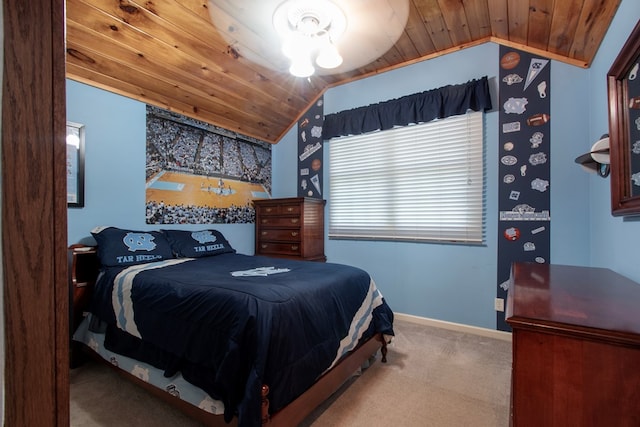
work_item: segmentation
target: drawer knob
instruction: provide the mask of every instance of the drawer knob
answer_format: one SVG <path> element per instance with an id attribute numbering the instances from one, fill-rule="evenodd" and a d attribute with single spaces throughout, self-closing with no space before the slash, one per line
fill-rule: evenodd
<path id="1" fill-rule="evenodd" d="M 298 232 L 294 231 L 292 233 L 291 231 L 291 235 L 292 237 L 296 237 L 298 236 Z"/>
<path id="2" fill-rule="evenodd" d="M 263 231 L 262 230 L 261 235 L 264 236 L 268 235 L 268 232 L 267 231 Z"/>
<path id="3" fill-rule="evenodd" d="M 268 223 L 268 219 L 262 219 L 262 224 L 267 224 Z"/>
<path id="4" fill-rule="evenodd" d="M 299 246 L 297 245 L 293 245 L 292 244 L 291 249 L 294 251 L 298 250 Z"/>
<path id="5" fill-rule="evenodd" d="M 292 207 L 288 207 L 287 210 L 289 212 L 291 212 L 295 209 Z"/>
<path id="6" fill-rule="evenodd" d="M 269 246 L 266 244 L 262 244 L 261 247 L 263 249 L 265 249 Z"/>
<path id="7" fill-rule="evenodd" d="M 299 219 L 297 218 L 292 218 L 291 221 L 291 223 L 295 224 L 298 223 Z"/>
<path id="8" fill-rule="evenodd" d="M 272 208 L 268 207 L 269 208 L 265 208 L 265 210 L 268 214 L 269 213 L 272 211 Z"/>

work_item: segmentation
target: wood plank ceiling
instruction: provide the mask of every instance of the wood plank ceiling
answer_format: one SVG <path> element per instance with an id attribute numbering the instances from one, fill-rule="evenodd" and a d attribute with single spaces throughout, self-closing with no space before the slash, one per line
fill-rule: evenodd
<path id="1" fill-rule="evenodd" d="M 68 78 L 189 116 L 244 135 L 275 143 L 296 123 L 300 115 L 328 88 L 354 80 L 486 42 L 500 43 L 582 67 L 590 66 L 621 0 L 409 0 L 409 15 L 405 29 L 393 47 L 372 63 L 351 71 L 335 75 L 314 75 L 306 80 L 260 66 L 248 60 L 224 39 L 212 24 L 208 0 L 67 0 L 67 74 Z M 240 16 L 235 24 L 240 27 L 244 24 Z M 219 2 L 231 5 L 233 0 Z"/>

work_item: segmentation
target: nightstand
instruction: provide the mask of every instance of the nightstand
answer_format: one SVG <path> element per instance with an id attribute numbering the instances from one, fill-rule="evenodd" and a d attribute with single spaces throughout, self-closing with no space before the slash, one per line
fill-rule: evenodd
<path id="1" fill-rule="evenodd" d="M 71 337 L 82 320 L 86 312 L 99 270 L 99 261 L 97 255 L 97 248 L 93 246 L 89 246 L 78 244 L 73 244 L 68 249 L 70 313 L 69 333 L 70 331 L 70 366 L 73 368 L 81 364 L 81 352 L 78 343 L 74 343 Z"/>

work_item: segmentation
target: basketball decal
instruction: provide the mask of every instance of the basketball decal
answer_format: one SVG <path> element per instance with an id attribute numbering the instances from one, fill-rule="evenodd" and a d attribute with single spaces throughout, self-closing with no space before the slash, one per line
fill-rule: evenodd
<path id="1" fill-rule="evenodd" d="M 520 237 L 520 230 L 514 227 L 510 227 L 505 230 L 504 230 L 503 234 L 506 239 L 510 241 L 515 241 L 519 239 Z"/>
<path id="2" fill-rule="evenodd" d="M 511 70 L 518 66 L 520 62 L 520 54 L 514 51 L 510 51 L 503 55 L 500 61 L 500 65 L 502 69 L 507 70 Z"/>
<path id="3" fill-rule="evenodd" d="M 551 61 L 501 45 L 499 59 L 499 110 L 498 141 L 499 147 L 498 164 L 498 193 L 499 223 L 498 232 L 497 297 L 506 299 L 511 268 L 513 262 L 527 262 L 546 263 L 550 255 L 550 193 L 551 189 L 550 172 L 550 104 L 551 86 L 550 75 Z M 505 322 L 505 312 L 496 312 L 497 329 L 509 331 L 511 327 Z"/>

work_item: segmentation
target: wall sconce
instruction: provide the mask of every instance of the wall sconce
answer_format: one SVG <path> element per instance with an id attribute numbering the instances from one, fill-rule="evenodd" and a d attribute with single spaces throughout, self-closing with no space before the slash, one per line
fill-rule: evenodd
<path id="1" fill-rule="evenodd" d="M 587 172 L 596 172 L 599 176 L 604 178 L 608 176 L 610 172 L 609 136 L 608 134 L 604 134 L 591 148 L 590 152 L 584 154 L 576 158 L 575 162 L 581 165 Z"/>

